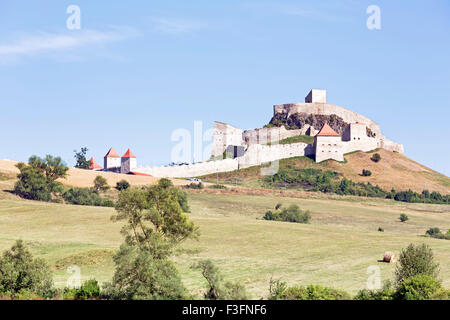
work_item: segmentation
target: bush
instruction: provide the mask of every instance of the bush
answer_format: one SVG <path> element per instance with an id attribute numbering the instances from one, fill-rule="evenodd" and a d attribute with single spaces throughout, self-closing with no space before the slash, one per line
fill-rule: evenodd
<path id="1" fill-rule="evenodd" d="M 444 234 L 439 230 L 441 229 L 434 227 L 436 228 L 430 228 L 430 229 L 426 231 L 426 235 L 431 237 L 439 239 L 443 239 L 450 240 L 450 230 L 445 234 Z"/>
<path id="2" fill-rule="evenodd" d="M 347 292 L 340 290 L 328 287 L 324 287 L 319 285 L 309 285 L 305 287 L 304 286 L 296 285 L 290 287 L 289 288 L 285 282 L 277 281 L 271 281 L 269 292 L 269 300 L 350 300 L 351 296 Z"/>
<path id="3" fill-rule="evenodd" d="M 370 170 L 363 169 L 362 172 L 362 176 L 371 176 L 371 174 L 372 174 Z"/>
<path id="4" fill-rule="evenodd" d="M 112 200 L 103 198 L 92 190 L 85 188 L 71 188 L 67 190 L 62 194 L 63 199 L 68 203 L 76 205 L 102 206 L 109 207 L 114 207 L 115 204 Z"/>
<path id="5" fill-rule="evenodd" d="M 105 192 L 110 189 L 110 187 L 107 182 L 107 180 L 103 177 L 99 175 L 94 179 L 93 183 L 94 183 L 93 187 L 93 191 L 96 193 Z"/>
<path id="6" fill-rule="evenodd" d="M 116 183 L 116 187 L 115 188 L 119 191 L 125 190 L 129 188 L 130 187 L 130 183 L 129 182 L 125 180 L 122 180 Z"/>
<path id="7" fill-rule="evenodd" d="M 434 261 L 434 255 L 431 248 L 425 244 L 414 246 L 416 245 L 410 244 L 407 248 L 402 250 L 400 254 L 395 273 L 397 286 L 401 284 L 404 279 L 410 278 L 415 276 L 421 274 L 427 275 L 435 279 L 437 279 L 439 272 L 439 264 Z"/>
<path id="8" fill-rule="evenodd" d="M 226 189 L 226 186 L 219 184 L 215 184 L 210 186 L 209 187 L 209 188 L 218 189 Z"/>
<path id="9" fill-rule="evenodd" d="M 428 275 L 424 274 L 419 274 L 412 277 L 403 280 L 399 286 L 396 293 L 396 298 L 400 300 L 430 300 L 433 296 L 441 287 L 440 283 L 434 278 Z"/>
<path id="10" fill-rule="evenodd" d="M 80 288 L 66 288 L 64 291 L 64 298 L 67 299 L 71 299 L 84 300 L 98 298 L 100 297 L 100 288 L 96 279 L 90 279 L 82 284 Z"/>
<path id="11" fill-rule="evenodd" d="M 358 292 L 354 298 L 356 300 L 393 300 L 395 296 L 395 291 L 390 281 L 386 281 L 381 289 L 377 290 L 375 290 L 363 289 Z"/>
<path id="12" fill-rule="evenodd" d="M 409 220 L 408 216 L 407 215 L 402 213 L 399 218 L 401 222 L 405 222 Z"/>
<path id="13" fill-rule="evenodd" d="M 378 229 L 379 232 L 384 232 L 384 229 L 380 227 Z"/>
<path id="14" fill-rule="evenodd" d="M 278 205 L 274 208 L 279 208 L 274 211 L 268 210 L 262 219 L 268 220 L 283 221 L 289 222 L 304 223 L 309 223 L 312 214 L 308 211 L 303 211 L 296 205 L 291 205 L 287 208 L 281 208 L 281 205 L 276 204 Z"/>
<path id="15" fill-rule="evenodd" d="M 44 260 L 33 257 L 29 250 L 24 244 L 22 240 L 17 240 L 10 250 L 4 251 L 0 260 L 0 294 L 14 296 L 19 295 L 31 295 L 48 296 L 52 289 L 52 274 L 50 269 Z"/>
<path id="16" fill-rule="evenodd" d="M 200 270 L 208 285 L 204 294 L 204 298 L 212 300 L 246 300 L 250 298 L 246 290 L 245 286 L 238 282 L 235 283 L 231 282 L 227 282 L 223 283 L 223 279 L 218 269 L 211 260 L 202 260 L 197 263 L 190 268 Z"/>
<path id="17" fill-rule="evenodd" d="M 380 154 L 376 153 L 370 158 L 370 159 L 375 162 L 379 162 L 381 159 L 381 158 Z"/>
<path id="18" fill-rule="evenodd" d="M 185 186 L 186 188 L 193 189 L 204 189 L 204 186 L 202 182 L 197 183 L 193 182 L 191 183 L 190 184 Z"/>

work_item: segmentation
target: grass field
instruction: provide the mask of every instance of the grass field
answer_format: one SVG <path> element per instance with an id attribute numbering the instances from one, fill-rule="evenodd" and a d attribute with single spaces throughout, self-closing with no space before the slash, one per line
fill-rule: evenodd
<path id="1" fill-rule="evenodd" d="M 432 247 L 441 266 L 441 276 L 445 287 L 450 288 L 450 241 L 422 237 L 429 227 L 438 227 L 446 231 L 450 226 L 450 206 L 438 205 L 410 204 L 374 199 L 357 200 L 348 198 L 341 200 L 319 199 L 303 199 L 283 197 L 234 194 L 189 194 L 190 217 L 200 227 L 201 235 L 198 241 L 190 240 L 183 245 L 183 250 L 174 259 L 178 266 L 184 282 L 191 292 L 199 295 L 204 284 L 198 271 L 191 270 L 189 266 L 200 259 L 209 258 L 216 262 L 227 280 L 239 280 L 246 284 L 254 299 L 267 295 L 270 278 L 282 279 L 290 283 L 319 284 L 341 288 L 353 293 L 366 286 L 367 267 L 374 265 L 381 267 L 382 279 L 392 279 L 394 265 L 378 262 L 386 251 L 398 252 L 410 243 L 427 243 Z M 74 264 L 80 267 L 83 280 L 94 277 L 102 282 L 111 280 L 114 269 L 111 257 L 122 241 L 119 231 L 122 225 L 109 221 L 115 210 L 110 208 L 77 206 L 21 200 L 4 192 L 0 192 L 0 249 L 4 250 L 12 245 L 15 239 L 24 239 L 36 255 L 47 260 L 53 268 L 57 285 L 64 286 L 69 275 L 66 271 L 67 267 Z M 312 212 L 312 221 L 308 225 L 261 220 L 262 214 L 279 202 L 288 205 L 294 203 Z M 406 213 L 410 219 L 407 223 L 398 222 L 400 213 Z M 384 228 L 385 232 L 377 232 L 378 227 Z"/>

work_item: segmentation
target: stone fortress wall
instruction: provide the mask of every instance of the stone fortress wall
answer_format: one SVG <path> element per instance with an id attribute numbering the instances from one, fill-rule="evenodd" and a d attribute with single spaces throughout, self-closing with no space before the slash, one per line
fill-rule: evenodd
<path id="1" fill-rule="evenodd" d="M 336 105 L 326 103 L 326 91 L 313 89 L 307 96 L 304 103 L 295 103 L 278 105 L 274 105 L 274 113 L 285 113 L 289 114 L 302 113 L 325 115 L 330 115 L 334 114 L 342 118 L 345 122 L 350 124 L 338 142 L 334 139 L 330 139 L 331 146 L 324 150 L 320 148 L 316 149 L 315 144 L 296 143 L 290 144 L 274 144 L 274 142 L 298 135 L 307 135 L 314 136 L 318 133 L 314 128 L 307 125 L 295 130 L 287 130 L 284 126 L 246 130 L 242 130 L 221 122 L 215 122 L 213 137 L 212 154 L 213 158 L 220 158 L 228 146 L 240 146 L 246 148 L 243 156 L 232 159 L 225 159 L 178 166 L 148 167 L 138 167 L 134 171 L 152 175 L 156 177 L 189 177 L 200 176 L 213 173 L 232 171 L 286 158 L 301 156 L 316 156 L 316 162 L 328 159 L 343 160 L 343 154 L 360 150 L 366 152 L 378 148 L 382 148 L 392 151 L 403 153 L 403 146 L 389 140 L 382 135 L 378 124 L 364 116 Z M 370 129 L 374 135 L 370 137 L 367 134 L 366 127 Z M 320 156 L 315 152 L 320 149 Z M 271 146 L 266 144 L 272 142 Z"/>

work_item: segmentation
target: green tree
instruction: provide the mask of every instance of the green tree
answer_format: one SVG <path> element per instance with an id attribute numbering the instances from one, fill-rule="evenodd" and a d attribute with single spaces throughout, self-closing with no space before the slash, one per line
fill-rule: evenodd
<path id="1" fill-rule="evenodd" d="M 202 260 L 192 266 L 193 269 L 201 270 L 202 276 L 204 277 L 208 284 L 204 297 L 210 300 L 245 300 L 250 298 L 245 288 L 241 283 L 237 282 L 232 282 L 228 281 L 223 284 L 223 278 L 218 269 L 211 260 Z"/>
<path id="2" fill-rule="evenodd" d="M 169 179 L 161 179 L 158 184 L 140 189 L 129 189 L 121 191 L 116 208 L 117 214 L 112 217 L 112 221 L 126 221 L 121 231 L 126 240 L 121 246 L 119 251 L 114 257 L 116 268 L 112 283 L 105 287 L 106 296 L 117 299 L 181 299 L 186 297 L 186 291 L 182 283 L 177 270 L 173 263 L 169 258 L 175 247 L 188 238 L 197 238 L 199 229 L 189 220 L 185 210 L 187 206 L 187 199 L 185 193 L 174 187 Z"/>
<path id="3" fill-rule="evenodd" d="M 85 169 L 89 169 L 91 164 L 89 159 L 88 161 L 86 155 L 88 150 L 86 147 L 82 147 L 80 151 L 74 150 L 75 155 L 74 156 L 74 157 L 76 161 L 75 168 Z"/>
<path id="4" fill-rule="evenodd" d="M 116 187 L 115 188 L 119 191 L 125 190 L 129 188 L 130 187 L 130 183 L 129 182 L 125 180 L 122 180 L 116 183 Z"/>
<path id="5" fill-rule="evenodd" d="M 371 157 L 371 160 L 375 162 L 379 162 L 381 159 L 381 158 L 380 154 L 376 153 Z"/>
<path id="6" fill-rule="evenodd" d="M 22 240 L 18 240 L 11 248 L 10 250 L 4 251 L 0 260 L 0 294 L 8 294 L 13 297 L 19 293 L 28 292 L 40 295 L 45 295 L 49 293 L 52 288 L 52 274 L 50 268 L 43 259 L 34 259 L 28 248 L 24 244 Z"/>
<path id="7" fill-rule="evenodd" d="M 425 274 L 419 274 L 403 280 L 399 286 L 396 293 L 396 299 L 405 300 L 427 300 L 432 299 L 433 295 L 441 288 L 441 284 L 433 277 Z"/>
<path id="8" fill-rule="evenodd" d="M 434 261 L 434 255 L 432 249 L 428 245 L 424 244 L 415 246 L 411 243 L 407 248 L 402 250 L 400 254 L 395 273 L 397 286 L 401 284 L 403 280 L 421 274 L 427 275 L 436 279 L 437 279 L 439 272 L 439 264 Z"/>
<path id="9" fill-rule="evenodd" d="M 93 183 L 94 183 L 93 187 L 93 191 L 96 193 L 105 192 L 110 189 L 110 187 L 107 182 L 107 180 L 103 177 L 99 175 L 94 179 Z"/>
<path id="10" fill-rule="evenodd" d="M 27 164 L 20 162 L 15 166 L 21 171 L 18 175 L 18 180 L 15 185 L 14 192 L 24 198 L 32 200 L 49 201 L 52 199 L 52 195 L 62 191 L 61 183 L 55 181 L 60 178 L 66 178 L 68 169 L 62 161 L 60 157 L 55 157 L 48 155 L 43 159 L 36 156 L 31 156 Z"/>

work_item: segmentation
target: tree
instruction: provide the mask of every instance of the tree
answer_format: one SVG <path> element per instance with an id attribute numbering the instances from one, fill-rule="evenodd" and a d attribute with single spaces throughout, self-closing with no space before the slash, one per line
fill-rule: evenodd
<path id="1" fill-rule="evenodd" d="M 441 288 L 441 284 L 437 280 L 431 276 L 424 274 L 419 274 L 403 280 L 399 286 L 396 293 L 396 299 L 405 300 L 427 300 L 432 299 L 434 294 Z"/>
<path id="2" fill-rule="evenodd" d="M 0 294 L 8 294 L 13 297 L 17 294 L 25 291 L 40 295 L 44 295 L 49 293 L 52 287 L 52 274 L 50 268 L 43 259 L 34 259 L 29 250 L 27 249 L 22 240 L 17 240 L 10 250 L 4 251 L 0 260 Z"/>
<path id="3" fill-rule="evenodd" d="M 103 177 L 99 175 L 94 179 L 93 184 L 94 182 L 93 191 L 96 193 L 105 192 L 110 189 L 110 187 L 107 182 L 107 180 Z"/>
<path id="4" fill-rule="evenodd" d="M 36 156 L 31 156 L 29 159 L 28 164 L 21 162 L 15 166 L 21 171 L 17 176 L 19 180 L 16 182 L 14 190 L 16 194 L 24 198 L 32 200 L 49 201 L 52 199 L 52 195 L 62 191 L 61 184 L 55 180 L 62 178 L 66 178 L 68 169 L 62 161 L 60 157 L 54 157 L 50 155 L 47 155 L 44 160 Z"/>
<path id="5" fill-rule="evenodd" d="M 113 221 L 126 221 L 120 233 L 126 238 L 119 251 L 114 257 L 116 269 L 112 283 L 106 287 L 106 291 L 111 292 L 111 296 L 120 299 L 182 299 L 186 293 L 174 263 L 168 259 L 176 246 L 188 238 L 197 238 L 199 229 L 186 216 L 187 198 L 185 193 L 174 187 L 169 179 L 161 179 L 158 184 L 140 189 L 127 189 L 120 192 L 116 208 L 117 214 L 111 217 Z"/>
<path id="6" fill-rule="evenodd" d="M 116 187 L 115 188 L 119 191 L 125 190 L 129 188 L 130 186 L 129 182 L 125 180 L 122 180 L 116 183 Z"/>
<path id="7" fill-rule="evenodd" d="M 88 150 L 86 147 L 82 147 L 80 151 L 74 150 L 75 155 L 74 156 L 74 157 L 76 160 L 75 168 L 85 169 L 89 169 L 91 164 L 90 160 L 87 160 L 86 155 Z"/>
<path id="8" fill-rule="evenodd" d="M 370 170 L 363 169 L 362 172 L 362 176 L 371 176 L 371 174 L 372 174 Z"/>
<path id="9" fill-rule="evenodd" d="M 371 157 L 371 160 L 375 162 L 379 162 L 381 159 L 381 158 L 380 154 L 376 153 Z"/>
<path id="10" fill-rule="evenodd" d="M 205 298 L 211 300 L 244 300 L 249 299 L 249 297 L 244 286 L 238 282 L 237 283 L 226 281 L 228 282 L 223 283 L 223 278 L 218 269 L 211 260 L 202 260 L 192 266 L 191 268 L 201 270 L 202 276 L 204 277 L 208 284 L 207 290 L 204 295 Z"/>
<path id="11" fill-rule="evenodd" d="M 397 285 L 401 284 L 403 280 L 421 274 L 427 275 L 436 279 L 437 279 L 439 272 L 439 264 L 434 261 L 434 256 L 432 250 L 428 245 L 424 244 L 415 246 L 411 243 L 407 248 L 401 251 L 395 273 Z"/>

